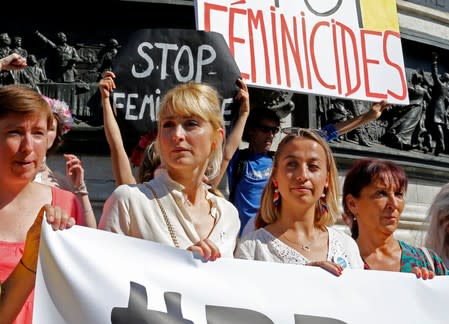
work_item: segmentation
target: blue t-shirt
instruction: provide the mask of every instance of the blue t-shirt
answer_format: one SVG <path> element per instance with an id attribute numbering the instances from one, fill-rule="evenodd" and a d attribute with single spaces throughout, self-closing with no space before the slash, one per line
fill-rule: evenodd
<path id="1" fill-rule="evenodd" d="M 234 204 L 238 211 L 241 223 L 240 233 L 250 218 L 255 217 L 260 207 L 262 193 L 267 182 L 270 176 L 273 162 L 273 155 L 271 151 L 270 153 L 260 153 L 254 154 L 248 153 L 247 158 L 247 162 L 241 177 L 237 181 L 234 193 Z M 240 154 L 242 154 L 242 150 L 237 150 L 231 160 L 228 167 L 227 172 L 229 188 L 234 188 L 234 173 L 238 163 Z M 340 135 L 334 125 L 330 124 L 319 130 L 320 135 L 328 142 L 337 138 Z"/>
<path id="2" fill-rule="evenodd" d="M 242 175 L 235 187 L 234 198 L 233 202 L 239 213 L 242 229 L 250 218 L 255 216 L 260 206 L 260 201 L 263 190 L 270 176 L 273 162 L 272 156 L 266 153 L 253 154 L 249 153 L 247 163 Z M 237 150 L 230 162 L 227 172 L 228 176 L 229 188 L 233 188 L 234 184 L 233 173 L 237 165 L 242 150 Z"/>

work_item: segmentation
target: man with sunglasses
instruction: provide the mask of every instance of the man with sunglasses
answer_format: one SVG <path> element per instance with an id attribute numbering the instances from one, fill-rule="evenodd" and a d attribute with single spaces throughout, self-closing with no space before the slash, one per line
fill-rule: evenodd
<path id="1" fill-rule="evenodd" d="M 238 208 L 241 224 L 240 234 L 242 235 L 253 228 L 252 220 L 245 229 L 245 226 L 249 220 L 254 219 L 260 206 L 260 199 L 264 188 L 271 173 L 273 158 L 275 152 L 270 150 L 275 136 L 280 130 L 280 118 L 274 110 L 265 107 L 261 108 L 252 108 L 248 117 L 248 110 L 241 110 L 238 121 L 234 126 L 226 141 L 221 169 L 226 169 L 229 187 L 229 200 Z M 389 105 L 383 101 L 372 105 L 371 109 L 365 113 L 352 119 L 334 124 L 330 124 L 319 130 L 320 135 L 329 142 L 350 131 L 362 125 L 379 118 L 383 110 Z M 244 86 L 245 96 L 241 96 L 242 107 L 249 106 L 248 90 Z M 244 149 L 237 149 L 241 139 L 249 143 L 248 148 Z M 218 178 L 214 180 L 214 184 L 218 183 L 223 175 L 224 170 Z M 282 131 L 287 132 L 294 128 L 287 128 Z M 246 120 L 246 124 L 241 122 Z"/>

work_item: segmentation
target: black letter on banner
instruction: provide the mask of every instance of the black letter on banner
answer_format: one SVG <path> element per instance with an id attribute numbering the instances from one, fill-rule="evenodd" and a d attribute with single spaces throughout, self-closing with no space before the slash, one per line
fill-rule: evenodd
<path id="1" fill-rule="evenodd" d="M 246 309 L 218 306 L 212 306 L 206 305 L 206 311 L 207 323 L 213 324 L 217 323 L 224 324 L 238 324 L 242 323 L 249 324 L 273 324 L 273 321 L 263 314 L 256 311 Z"/>
<path id="2" fill-rule="evenodd" d="M 173 324 L 193 324 L 193 322 L 183 318 L 181 306 L 181 294 L 172 292 L 168 292 L 164 293 L 164 298 L 167 310 L 167 313 L 147 309 L 148 302 L 146 288 L 143 286 L 134 282 L 130 282 L 130 295 L 127 308 L 114 307 L 111 313 L 111 324 L 145 324 L 150 323 Z"/>
<path id="3" fill-rule="evenodd" d="M 310 3 L 309 0 L 305 0 L 306 8 L 307 6 L 308 10 L 317 16 L 327 16 L 331 15 L 337 11 L 340 7 L 342 3 L 342 0 L 338 0 L 334 7 L 326 11 L 320 12 L 314 9 Z"/>

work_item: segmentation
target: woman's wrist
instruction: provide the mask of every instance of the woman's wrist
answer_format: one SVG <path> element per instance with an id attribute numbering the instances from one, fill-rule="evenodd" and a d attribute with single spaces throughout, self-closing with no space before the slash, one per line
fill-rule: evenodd
<path id="1" fill-rule="evenodd" d="M 89 194 L 87 190 L 86 184 L 83 181 L 79 186 L 74 188 L 73 193 L 80 196 L 87 195 Z"/>
<path id="2" fill-rule="evenodd" d="M 34 274 L 36 274 L 36 270 L 34 270 L 30 267 L 28 266 L 24 263 L 22 257 L 19 262 L 25 269 Z"/>

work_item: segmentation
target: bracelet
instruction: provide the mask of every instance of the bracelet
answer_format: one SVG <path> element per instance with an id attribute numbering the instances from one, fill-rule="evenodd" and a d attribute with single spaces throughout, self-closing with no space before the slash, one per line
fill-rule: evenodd
<path id="1" fill-rule="evenodd" d="M 36 271 L 32 269 L 26 265 L 24 263 L 21 257 L 20 262 L 20 264 L 26 269 L 34 274 L 36 274 Z"/>
<path id="2" fill-rule="evenodd" d="M 93 212 L 93 208 L 89 208 L 91 209 L 86 209 L 84 210 L 84 214 L 86 214 L 90 212 Z"/>
<path id="3" fill-rule="evenodd" d="M 76 188 L 74 188 L 73 193 L 76 195 L 87 195 L 89 194 L 87 190 L 86 184 L 83 182 Z"/>

